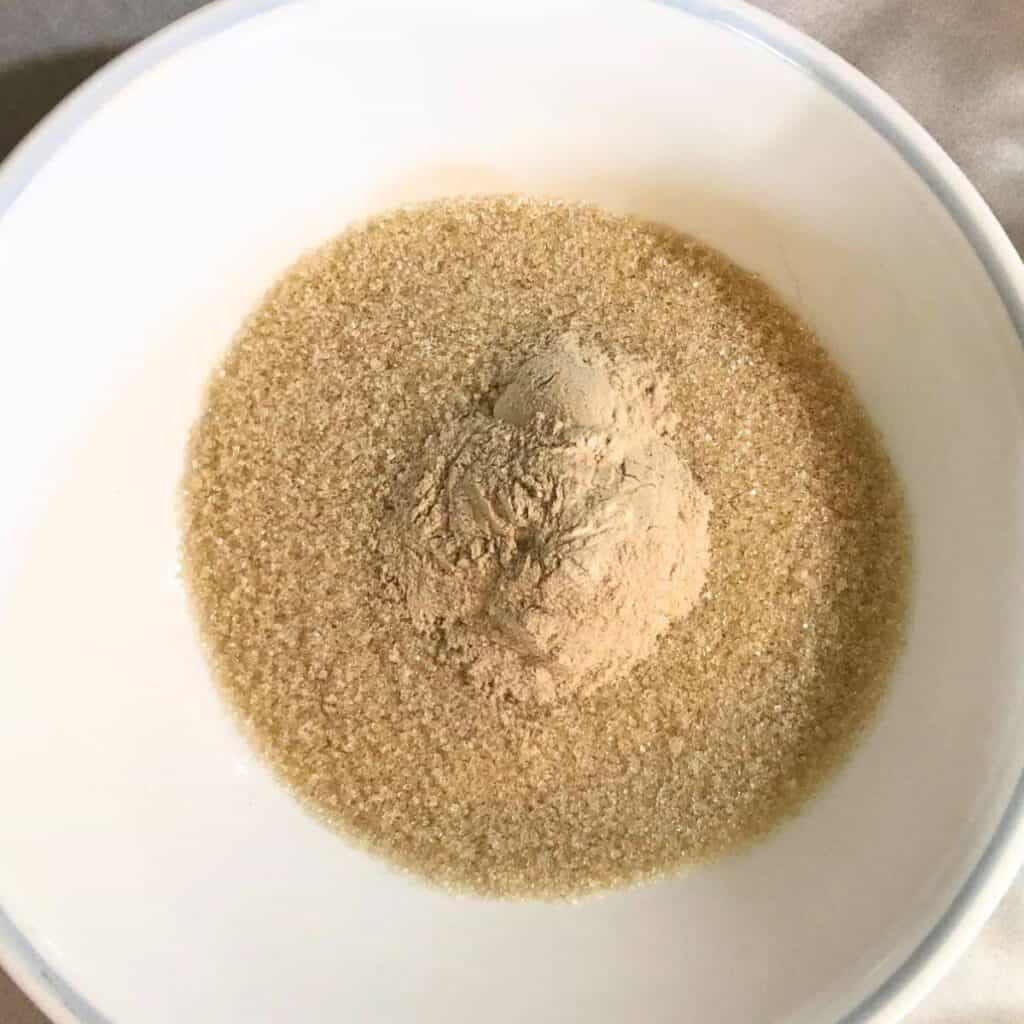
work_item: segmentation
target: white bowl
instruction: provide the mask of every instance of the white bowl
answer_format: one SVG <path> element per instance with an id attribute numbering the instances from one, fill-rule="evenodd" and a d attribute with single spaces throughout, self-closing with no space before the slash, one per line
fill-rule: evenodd
<path id="1" fill-rule="evenodd" d="M 896 1020 L 923 994 L 977 931 L 1024 854 L 1023 448 L 1024 270 L 980 197 L 929 137 L 877 88 L 824 49 L 747 6 L 700 0 L 669 5 L 565 0 L 273 2 L 223 0 L 123 56 L 60 108 L 11 159 L 0 176 L 0 336 L 4 344 L 4 499 L 0 506 L 0 948 L 5 966 L 57 1021 L 216 1024 L 280 1021 L 775 1021 Z M 681 878 L 568 906 L 457 899 L 389 870 L 308 819 L 240 739 L 207 676 L 176 574 L 175 483 L 206 374 L 247 310 L 292 258 L 367 211 L 431 195 L 508 189 L 561 194 L 654 217 L 701 236 L 768 280 L 815 326 L 870 408 L 905 479 L 914 516 L 917 580 L 908 648 L 875 727 L 840 774 L 799 817 L 750 851 Z"/>

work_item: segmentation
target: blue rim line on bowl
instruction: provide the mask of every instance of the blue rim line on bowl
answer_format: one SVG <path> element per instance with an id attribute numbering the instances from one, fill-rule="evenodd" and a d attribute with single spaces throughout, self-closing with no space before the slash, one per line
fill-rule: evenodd
<path id="1" fill-rule="evenodd" d="M 809 75 L 887 141 L 934 194 L 959 227 L 985 269 L 1021 341 L 1024 345 L 1024 265 L 994 215 L 961 171 L 935 141 L 896 101 L 844 60 L 780 20 L 739 0 L 658 0 L 668 6 L 737 35 Z M 909 956 L 877 984 L 873 991 L 837 1024 L 897 1020 L 914 1006 L 969 944 L 1005 892 L 1024 859 L 1024 775 L 1018 781 L 1000 821 L 978 861 L 945 912 Z M 50 158 L 103 105 L 136 78 L 176 52 L 294 0 L 219 0 L 182 18 L 120 55 L 58 105 L 15 149 L 0 167 L 0 219 Z M 112 1024 L 56 973 L 0 907 L 0 963 L 41 1008 L 59 1024 Z"/>

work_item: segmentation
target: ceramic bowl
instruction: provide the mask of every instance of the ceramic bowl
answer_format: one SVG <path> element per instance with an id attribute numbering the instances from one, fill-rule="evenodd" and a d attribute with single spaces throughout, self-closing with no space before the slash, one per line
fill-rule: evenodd
<path id="1" fill-rule="evenodd" d="M 922 995 L 978 930 L 1024 853 L 1024 443 L 1024 270 L 992 214 L 945 154 L 894 102 L 831 53 L 751 7 L 716 0 L 610 1 L 226 0 L 184 20 L 111 64 L 36 130 L 0 173 L 3 500 L 0 504 L 0 941 L 4 965 L 58 1023 L 211 1024 L 294 1021 L 428 1022 L 800 1022 L 896 1020 Z M 914 522 L 916 583 L 907 649 L 876 722 L 849 762 L 797 818 L 745 853 L 668 881 L 567 905 L 457 899 L 389 869 L 310 820 L 246 746 L 212 686 L 189 619 L 176 566 L 175 486 L 206 376 L 245 313 L 291 259 L 370 211 L 429 196 L 510 189 L 584 199 L 667 222 L 704 239 L 767 279 L 817 330 L 870 409 L 905 481 Z"/>

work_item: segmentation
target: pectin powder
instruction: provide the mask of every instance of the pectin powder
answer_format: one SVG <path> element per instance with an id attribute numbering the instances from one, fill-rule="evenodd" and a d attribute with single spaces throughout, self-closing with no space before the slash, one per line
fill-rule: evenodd
<path id="1" fill-rule="evenodd" d="M 709 558 L 709 502 L 673 444 L 667 392 L 655 368 L 634 359 L 609 359 L 568 334 L 524 363 L 491 403 L 448 417 L 442 431 L 429 437 L 406 471 L 401 470 L 380 538 L 382 573 L 407 605 L 414 625 L 435 641 L 435 657 L 462 668 L 460 679 L 496 696 L 551 701 L 616 680 L 651 653 L 670 623 L 688 614 L 700 597 Z"/>
<path id="2" fill-rule="evenodd" d="M 300 798 L 330 825 L 405 868 L 449 887 L 500 896 L 563 898 L 652 877 L 740 848 L 794 811 L 842 759 L 875 709 L 901 644 L 909 587 L 909 533 L 900 484 L 866 413 L 811 333 L 761 282 L 702 245 L 673 232 L 582 205 L 501 197 L 437 202 L 394 212 L 353 228 L 292 268 L 245 323 L 215 376 L 192 438 L 183 488 L 185 573 L 194 609 L 217 680 L 257 745 Z M 708 500 L 710 551 L 701 595 L 688 615 L 669 622 L 648 655 L 599 687 L 519 688 L 479 684 L 445 639 L 414 621 L 408 602 L 389 583 L 383 548 L 398 482 L 447 423 L 490 411 L 523 366 L 569 334 L 609 361 L 631 359 L 655 369 L 675 423 L 665 438 Z"/>

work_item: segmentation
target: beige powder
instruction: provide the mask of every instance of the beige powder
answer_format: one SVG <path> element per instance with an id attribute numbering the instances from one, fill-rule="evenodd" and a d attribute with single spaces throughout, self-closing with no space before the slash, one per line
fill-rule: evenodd
<path id="1" fill-rule="evenodd" d="M 702 245 L 668 231 L 583 206 L 498 197 L 436 203 L 397 212 L 352 229 L 291 269 L 243 326 L 215 377 L 192 439 L 184 485 L 184 549 L 187 584 L 217 679 L 258 746 L 307 805 L 342 832 L 422 876 L 457 888 L 508 896 L 566 896 L 647 878 L 736 849 L 780 822 L 826 778 L 871 716 L 900 645 L 909 577 L 907 526 L 899 481 L 854 392 L 804 325 L 759 282 Z M 669 434 L 677 455 L 712 501 L 708 574 L 696 608 L 667 627 L 651 654 L 613 684 L 550 701 L 497 699 L 467 682 L 382 585 L 378 547 L 398 477 L 447 418 L 493 408 L 503 384 L 569 331 L 609 359 L 635 358 L 658 370 L 667 409 L 679 419 Z"/>
<path id="2" fill-rule="evenodd" d="M 581 346 L 575 335 L 567 334 L 520 366 L 492 405 L 450 415 L 444 429 L 429 438 L 409 471 L 400 474 L 392 511 L 385 518 L 380 547 L 384 575 L 408 606 L 417 629 L 437 642 L 437 657 L 463 672 L 460 676 L 486 693 L 547 702 L 612 681 L 649 654 L 665 629 L 694 606 L 704 581 L 709 551 L 708 501 L 670 442 L 672 419 L 657 372 L 634 359 L 611 359 Z"/>

